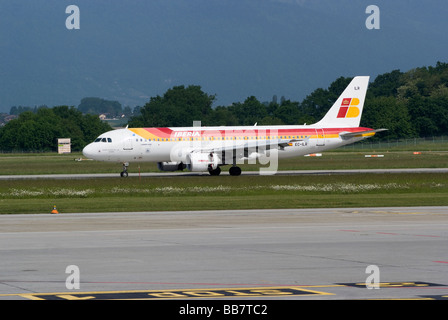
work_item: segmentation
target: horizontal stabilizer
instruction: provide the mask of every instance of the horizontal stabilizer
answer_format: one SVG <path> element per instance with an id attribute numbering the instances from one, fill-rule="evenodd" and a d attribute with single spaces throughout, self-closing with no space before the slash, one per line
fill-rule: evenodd
<path id="1" fill-rule="evenodd" d="M 371 130 L 356 132 L 343 132 L 339 134 L 341 138 L 345 139 L 349 139 L 355 137 L 372 136 L 376 133 L 388 130 L 389 129 L 377 129 L 375 130 Z"/>

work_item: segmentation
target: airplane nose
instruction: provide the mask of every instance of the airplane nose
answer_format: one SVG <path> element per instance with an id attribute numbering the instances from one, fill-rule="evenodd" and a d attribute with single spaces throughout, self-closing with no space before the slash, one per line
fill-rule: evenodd
<path id="1" fill-rule="evenodd" d="M 89 144 L 85 147 L 84 148 L 82 152 L 85 157 L 88 158 L 93 158 L 95 154 L 94 151 L 94 147 L 91 142 L 91 144 Z"/>

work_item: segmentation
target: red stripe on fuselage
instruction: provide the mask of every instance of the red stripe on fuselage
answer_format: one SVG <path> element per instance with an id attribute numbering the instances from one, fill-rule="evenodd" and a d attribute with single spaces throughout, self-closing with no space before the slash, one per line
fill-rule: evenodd
<path id="1" fill-rule="evenodd" d="M 181 133 L 185 132 L 185 137 L 193 136 L 192 133 L 199 133 L 200 136 L 227 136 L 231 137 L 254 136 L 310 136 L 315 135 L 317 129 L 319 134 L 322 134 L 321 129 L 325 135 L 338 134 L 341 132 L 360 132 L 372 130 L 372 129 L 363 127 L 339 128 L 277 128 L 256 129 L 255 127 L 230 127 L 224 130 L 220 129 L 204 129 L 203 127 L 199 130 L 194 130 L 193 128 L 185 130 L 178 130 L 165 127 L 166 128 L 141 128 L 156 136 L 162 138 L 182 137 Z"/>

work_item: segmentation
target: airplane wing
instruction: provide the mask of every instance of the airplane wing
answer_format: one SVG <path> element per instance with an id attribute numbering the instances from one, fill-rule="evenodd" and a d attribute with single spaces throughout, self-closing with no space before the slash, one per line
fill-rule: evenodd
<path id="1" fill-rule="evenodd" d="M 215 153 L 222 154 L 229 153 L 234 155 L 235 159 L 243 160 L 246 159 L 255 159 L 264 156 L 266 152 L 272 149 L 277 149 L 279 152 L 284 151 L 285 147 L 291 146 L 293 142 L 304 141 L 309 141 L 310 135 L 302 139 L 281 139 L 246 141 L 242 141 L 238 140 L 234 141 L 228 141 L 233 143 L 227 144 L 217 143 L 217 144 L 204 147 L 200 147 L 189 149 L 188 153 Z"/>
<path id="2" fill-rule="evenodd" d="M 202 152 L 221 152 L 237 150 L 244 150 L 246 151 L 250 149 L 255 150 L 255 149 L 260 150 L 268 150 L 276 148 L 283 151 L 285 147 L 291 146 L 291 143 L 301 141 L 309 141 L 310 135 L 302 139 L 283 139 L 261 140 L 250 141 L 246 142 L 242 141 L 234 144 L 228 145 L 223 145 L 214 147 L 210 146 L 209 148 L 205 148 L 197 151 Z"/>
<path id="3" fill-rule="evenodd" d="M 281 140 L 273 141 L 263 141 L 258 141 L 242 142 L 238 141 L 237 143 L 233 144 L 218 145 L 218 144 L 208 146 L 191 150 L 190 152 L 215 153 L 238 150 L 238 151 L 243 150 L 255 149 L 260 148 L 264 149 L 277 148 L 283 148 L 287 146 L 287 142 L 279 141 Z"/>

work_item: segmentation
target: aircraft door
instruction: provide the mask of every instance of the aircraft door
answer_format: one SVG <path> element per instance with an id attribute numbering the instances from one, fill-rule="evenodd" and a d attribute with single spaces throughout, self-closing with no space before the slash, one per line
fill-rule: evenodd
<path id="1" fill-rule="evenodd" d="M 133 150 L 133 140 L 132 138 L 128 138 L 123 141 L 123 150 L 129 150 L 127 151 Z"/>
<path id="2" fill-rule="evenodd" d="M 316 129 L 316 135 L 317 137 L 316 146 L 325 146 L 325 134 L 323 129 Z"/>

